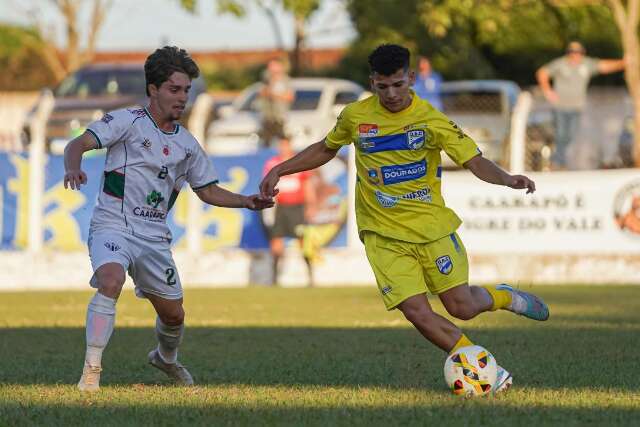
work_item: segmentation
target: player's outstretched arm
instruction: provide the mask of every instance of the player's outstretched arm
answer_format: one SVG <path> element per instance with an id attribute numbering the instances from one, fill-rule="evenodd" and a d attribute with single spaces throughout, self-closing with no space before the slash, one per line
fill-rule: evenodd
<path id="1" fill-rule="evenodd" d="M 464 163 L 464 167 L 470 170 L 478 178 L 486 182 L 494 184 L 507 186 L 516 189 L 527 189 L 527 194 L 532 193 L 536 190 L 534 181 L 523 175 L 512 175 L 508 173 L 491 161 L 485 158 L 481 154 Z"/>
<path id="2" fill-rule="evenodd" d="M 261 210 L 267 208 L 273 207 L 274 203 L 273 198 L 264 198 L 257 194 L 247 196 L 231 192 L 222 188 L 215 184 L 211 184 L 195 192 L 202 201 L 211 205 L 222 207 L 237 208 L 247 208 L 253 210 Z"/>
<path id="3" fill-rule="evenodd" d="M 66 145 L 64 152 L 64 164 L 65 168 L 64 183 L 64 188 L 79 189 L 82 184 L 86 184 L 87 180 L 87 176 L 81 169 L 81 161 L 83 153 L 97 147 L 97 143 L 94 137 L 89 132 L 84 132 L 83 134 L 75 138 Z"/>
<path id="4" fill-rule="evenodd" d="M 335 157 L 338 151 L 327 147 L 324 140 L 313 144 L 291 158 L 273 167 L 264 177 L 260 185 L 260 192 L 263 198 L 271 198 L 277 194 L 276 187 L 280 177 L 286 175 L 308 170 L 314 169 L 325 164 Z"/>

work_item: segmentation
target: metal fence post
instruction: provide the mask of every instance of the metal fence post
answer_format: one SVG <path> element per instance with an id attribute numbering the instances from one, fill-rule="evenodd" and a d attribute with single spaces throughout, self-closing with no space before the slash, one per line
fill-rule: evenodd
<path id="1" fill-rule="evenodd" d="M 30 124 L 31 140 L 29 146 L 29 187 L 28 250 L 31 252 L 40 252 L 43 247 L 44 238 L 43 221 L 43 199 L 45 187 L 45 150 L 46 124 L 54 105 L 54 97 L 50 90 L 43 91 L 39 101 L 37 109 Z"/>
<path id="2" fill-rule="evenodd" d="M 194 191 L 188 191 L 186 235 L 188 253 L 197 254 L 201 252 L 202 248 L 202 234 L 201 225 L 202 203 Z M 198 141 L 202 147 L 205 147 L 205 139 L 206 133 L 207 117 L 213 104 L 213 100 L 212 96 L 206 93 L 202 93 L 196 99 L 192 108 L 188 123 L 189 130 Z"/>
<path id="3" fill-rule="evenodd" d="M 516 174 L 524 173 L 525 168 L 526 146 L 527 141 L 526 134 L 527 123 L 532 103 L 532 97 L 530 92 L 524 91 L 519 94 L 511 119 L 510 140 L 510 172 Z"/>

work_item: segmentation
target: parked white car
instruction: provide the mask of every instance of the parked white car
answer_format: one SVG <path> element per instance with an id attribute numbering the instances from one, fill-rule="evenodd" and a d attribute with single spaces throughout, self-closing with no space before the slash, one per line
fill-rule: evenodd
<path id="1" fill-rule="evenodd" d="M 285 121 L 285 130 L 291 137 L 292 145 L 295 150 L 300 150 L 322 139 L 335 124 L 336 117 L 346 105 L 369 95 L 360 85 L 347 80 L 327 78 L 291 78 L 291 85 L 294 92 L 294 100 Z M 221 107 L 218 113 L 221 118 L 210 125 L 207 133 L 206 148 L 209 153 L 221 155 L 240 155 L 254 153 L 260 145 L 258 133 L 260 125 L 260 120 L 256 102 L 261 83 L 255 83 L 246 89 L 229 105 Z"/>

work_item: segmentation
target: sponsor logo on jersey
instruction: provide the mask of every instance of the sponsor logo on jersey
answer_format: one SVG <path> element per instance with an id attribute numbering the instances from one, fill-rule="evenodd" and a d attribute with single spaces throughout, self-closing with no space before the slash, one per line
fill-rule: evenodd
<path id="1" fill-rule="evenodd" d="M 149 149 L 152 145 L 151 141 L 147 138 L 144 138 L 143 143 L 142 141 L 142 146 L 147 149 Z"/>
<path id="2" fill-rule="evenodd" d="M 376 191 L 375 194 L 377 200 L 380 205 L 384 208 L 391 208 L 395 206 L 398 202 L 398 198 L 399 197 L 390 195 L 380 192 L 382 191 Z"/>
<path id="3" fill-rule="evenodd" d="M 375 142 L 372 141 L 365 138 L 359 138 L 358 142 L 358 146 L 360 150 L 366 152 L 367 150 L 375 147 Z"/>
<path id="4" fill-rule="evenodd" d="M 146 196 L 146 203 L 156 209 L 161 202 L 165 200 L 160 192 L 154 190 Z"/>
<path id="5" fill-rule="evenodd" d="M 369 182 L 374 185 L 379 185 L 380 183 L 380 173 L 378 169 L 373 168 L 369 169 L 368 169 L 367 173 Z"/>
<path id="6" fill-rule="evenodd" d="M 418 130 L 411 130 L 407 132 L 407 146 L 412 150 L 417 150 L 421 149 L 424 145 L 426 140 L 426 134 L 425 130 L 420 129 Z"/>
<path id="7" fill-rule="evenodd" d="M 358 127 L 359 137 L 363 138 L 374 137 L 378 135 L 378 125 L 376 124 L 359 124 Z"/>
<path id="8" fill-rule="evenodd" d="M 121 249 L 121 247 L 117 244 L 114 242 L 105 242 L 104 245 L 106 248 L 113 252 L 115 252 Z"/>
<path id="9" fill-rule="evenodd" d="M 381 290 L 382 295 L 385 295 L 391 292 L 392 291 L 392 287 L 388 285 L 386 286 L 384 286 Z"/>
<path id="10" fill-rule="evenodd" d="M 416 200 L 429 203 L 432 202 L 432 196 L 430 188 L 424 188 L 416 191 L 405 194 L 401 196 L 402 199 L 407 200 Z"/>
<path id="11" fill-rule="evenodd" d="M 133 210 L 133 214 L 138 217 L 154 222 L 164 222 L 165 217 L 165 213 L 159 210 L 150 208 L 136 206 Z"/>
<path id="12" fill-rule="evenodd" d="M 452 271 L 453 267 L 453 263 L 450 257 L 451 256 L 446 255 L 440 257 L 435 260 L 435 263 L 437 267 L 439 272 L 445 275 L 447 275 Z"/>
<path id="13" fill-rule="evenodd" d="M 380 168 L 384 185 L 389 185 L 414 180 L 425 176 L 427 168 L 426 160 L 422 160 L 422 161 L 399 165 L 384 166 Z"/>
<path id="14" fill-rule="evenodd" d="M 113 120 L 114 117 L 111 115 L 107 113 L 105 113 L 101 119 L 101 121 L 108 124 L 109 122 Z"/>
<path id="15" fill-rule="evenodd" d="M 399 200 L 415 200 L 430 203 L 432 200 L 431 190 L 428 188 L 424 188 L 419 190 L 408 193 L 398 196 L 390 195 L 382 192 L 378 190 L 375 191 L 375 195 L 378 202 L 383 208 L 391 208 L 397 205 Z"/>
<path id="16" fill-rule="evenodd" d="M 164 145 L 162 151 L 165 156 L 169 156 L 170 152 L 168 145 Z"/>
<path id="17" fill-rule="evenodd" d="M 188 148 L 186 149 L 185 150 L 186 159 L 190 159 L 188 158 L 192 157 L 193 153 L 191 149 Z"/>

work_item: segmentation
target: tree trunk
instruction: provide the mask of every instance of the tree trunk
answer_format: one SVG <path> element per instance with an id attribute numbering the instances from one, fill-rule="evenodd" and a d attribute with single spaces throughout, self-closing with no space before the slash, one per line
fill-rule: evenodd
<path id="1" fill-rule="evenodd" d="M 291 74 L 295 76 L 300 75 L 301 71 L 303 67 L 302 60 L 302 52 L 306 35 L 305 30 L 305 18 L 300 16 L 294 16 L 294 29 L 295 33 L 294 38 L 294 45 L 293 50 L 291 56 Z"/>
<path id="2" fill-rule="evenodd" d="M 621 0 L 608 0 L 611 9 L 616 23 L 620 32 L 625 59 L 625 80 L 629 91 L 633 101 L 634 109 L 634 146 L 633 153 L 635 166 L 640 168 L 640 43 L 638 37 L 638 26 L 640 14 L 640 0 L 628 0 L 626 10 Z"/>

